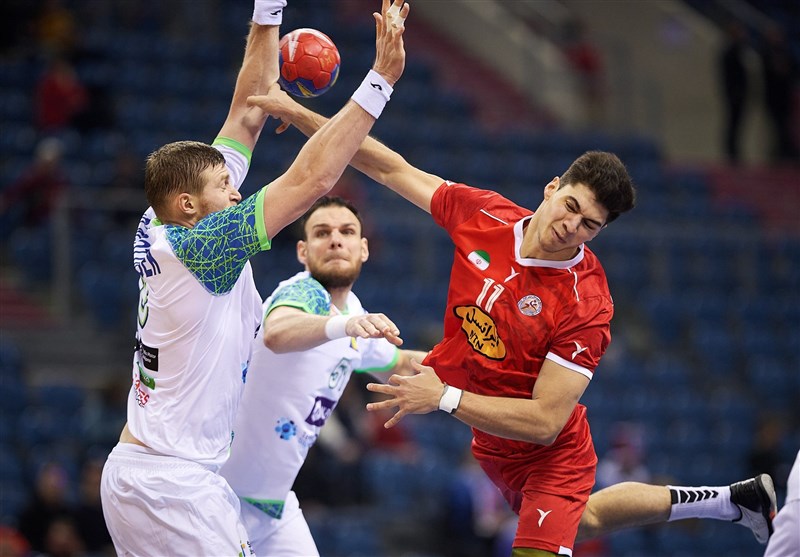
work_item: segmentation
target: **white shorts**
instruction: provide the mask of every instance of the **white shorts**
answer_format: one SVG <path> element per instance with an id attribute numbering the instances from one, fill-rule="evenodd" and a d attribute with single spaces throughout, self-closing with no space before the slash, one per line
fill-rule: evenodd
<path id="1" fill-rule="evenodd" d="M 275 519 L 244 500 L 241 501 L 241 508 L 242 520 L 247 530 L 251 535 L 251 542 L 256 555 L 272 557 L 319 557 L 319 553 L 301 509 L 296 494 L 292 491 L 287 495 L 281 519 Z"/>
<path id="2" fill-rule="evenodd" d="M 788 479 L 786 499 L 784 505 L 779 511 L 773 523 L 775 530 L 769 541 L 763 557 L 797 557 L 800 553 L 800 452 L 799 450 Z"/>
<path id="3" fill-rule="evenodd" d="M 119 443 L 112 451 L 103 469 L 101 484 L 101 495 L 104 517 L 118 556 L 183 556 L 192 557 L 249 556 L 253 555 L 246 531 L 239 517 L 239 500 L 225 480 L 220 475 L 200 464 L 183 459 L 155 454 L 146 448 L 127 443 Z"/>

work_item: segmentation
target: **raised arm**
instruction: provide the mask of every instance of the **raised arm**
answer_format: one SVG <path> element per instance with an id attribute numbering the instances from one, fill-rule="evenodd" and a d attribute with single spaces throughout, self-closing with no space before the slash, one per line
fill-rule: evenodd
<path id="1" fill-rule="evenodd" d="M 248 105 L 247 98 L 254 95 L 266 94 L 279 76 L 278 57 L 279 26 L 286 0 L 256 0 L 253 17 L 245 49 L 244 57 L 237 79 L 228 115 L 218 135 L 238 141 L 251 151 L 255 146 L 268 115 L 258 107 Z"/>
<path id="2" fill-rule="evenodd" d="M 440 177 L 423 171 L 411 165 L 399 154 L 373 138 L 367 136 L 349 164 L 379 183 L 389 188 L 430 214 L 430 205 L 433 194 L 443 181 Z M 311 137 L 328 122 L 327 118 L 311 111 L 293 100 L 288 95 L 284 95 L 276 101 L 275 114 L 283 120 L 284 124 L 291 124 L 307 136 Z"/>
<path id="3" fill-rule="evenodd" d="M 376 24 L 376 56 L 373 68 L 351 99 L 333 118 L 322 126 L 304 146 L 293 163 L 285 173 L 267 186 L 264 195 L 264 221 L 268 237 L 273 238 L 279 231 L 302 215 L 309 206 L 333 187 L 368 133 L 388 100 L 394 84 L 402 74 L 405 64 L 405 53 L 402 36 L 404 28 L 386 24 L 385 15 L 390 6 L 389 0 L 383 0 L 381 14 L 373 13 Z M 282 96 L 276 84 L 267 96 L 253 97 L 249 99 L 250 104 L 261 107 L 267 113 L 278 116 L 275 111 Z M 406 3 L 401 12 L 407 16 L 410 7 Z M 394 0 L 396 6 L 403 5 L 403 0 Z"/>

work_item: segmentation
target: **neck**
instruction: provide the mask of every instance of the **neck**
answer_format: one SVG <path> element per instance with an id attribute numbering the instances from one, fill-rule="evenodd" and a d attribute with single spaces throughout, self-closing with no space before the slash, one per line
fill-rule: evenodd
<path id="1" fill-rule="evenodd" d="M 346 309 L 346 305 L 348 295 L 351 290 L 351 286 L 345 287 L 327 289 L 331 297 L 332 303 L 336 306 L 339 311 L 343 313 Z"/>

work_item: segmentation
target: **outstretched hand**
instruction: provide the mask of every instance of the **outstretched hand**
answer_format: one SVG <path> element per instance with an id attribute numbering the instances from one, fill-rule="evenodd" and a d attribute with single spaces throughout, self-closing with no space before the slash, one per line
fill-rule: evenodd
<path id="1" fill-rule="evenodd" d="M 367 313 L 369 314 L 358 315 L 351 318 L 347 321 L 345 330 L 348 336 L 352 337 L 371 338 L 384 338 L 394 345 L 399 346 L 403 344 L 399 329 L 388 317 L 381 313 Z"/>
<path id="2" fill-rule="evenodd" d="M 376 55 L 373 70 L 379 73 L 392 87 L 398 81 L 404 71 L 405 63 L 405 53 L 402 35 L 405 29 L 403 22 L 408 15 L 411 6 L 403 0 L 382 0 L 382 9 L 380 14 L 372 13 L 376 23 Z M 399 9 L 399 19 L 397 14 Z"/>
<path id="3" fill-rule="evenodd" d="M 423 365 L 412 360 L 412 365 L 417 373 L 411 376 L 391 375 L 386 384 L 378 383 L 369 383 L 366 387 L 369 391 L 389 395 L 390 398 L 377 402 L 368 403 L 366 407 L 368 411 L 376 411 L 384 409 L 398 408 L 397 412 L 384 424 L 384 428 L 390 428 L 396 425 L 406 414 L 426 414 L 438 409 L 444 386 L 432 367 Z"/>
<path id="4" fill-rule="evenodd" d="M 247 102 L 248 106 L 254 106 L 259 108 L 267 115 L 273 117 L 282 121 L 281 125 L 276 129 L 276 133 L 281 133 L 287 129 L 293 122 L 293 118 L 299 109 L 300 105 L 295 101 L 275 82 L 270 88 L 266 95 L 257 95 L 248 97 Z"/>

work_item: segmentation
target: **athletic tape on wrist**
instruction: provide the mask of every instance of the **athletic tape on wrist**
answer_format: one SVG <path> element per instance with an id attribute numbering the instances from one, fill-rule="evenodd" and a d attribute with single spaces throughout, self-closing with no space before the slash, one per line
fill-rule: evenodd
<path id="1" fill-rule="evenodd" d="M 331 340 L 345 337 L 347 336 L 346 329 L 346 325 L 349 317 L 344 315 L 335 315 L 328 319 L 325 325 L 325 334 L 327 338 Z"/>
<path id="2" fill-rule="evenodd" d="M 254 10 L 252 19 L 256 24 L 263 25 L 280 25 L 282 21 L 283 8 L 286 6 L 286 0 L 255 0 L 254 5 Z"/>
<path id="3" fill-rule="evenodd" d="M 355 102 L 376 119 L 379 117 L 386 104 L 389 100 L 392 93 L 393 89 L 380 74 L 371 69 L 361 84 L 351 97 Z"/>
<path id="4" fill-rule="evenodd" d="M 438 409 L 451 414 L 455 413 L 460 403 L 463 394 L 463 390 L 445 384 L 443 393 L 440 399 Z"/>

